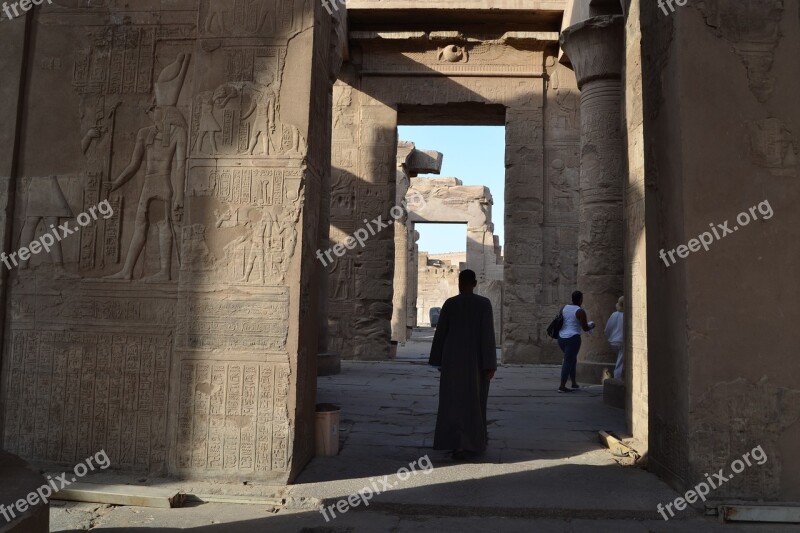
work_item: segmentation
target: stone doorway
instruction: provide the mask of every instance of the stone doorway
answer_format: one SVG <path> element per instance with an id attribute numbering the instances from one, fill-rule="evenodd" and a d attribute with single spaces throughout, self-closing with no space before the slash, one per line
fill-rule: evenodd
<path id="1" fill-rule="evenodd" d="M 506 127 L 505 182 L 508 197 L 507 210 L 515 215 L 506 220 L 506 234 L 502 339 L 504 360 L 513 363 L 556 363 L 561 359 L 557 346 L 545 336 L 546 325 L 573 289 L 577 280 L 579 147 L 578 92 L 573 72 L 557 64 L 557 33 L 515 33 L 480 42 L 480 36 L 452 35 L 445 32 L 380 34 L 373 32 L 350 32 L 353 63 L 345 65 L 333 93 L 333 180 L 338 192 L 352 201 L 352 207 L 342 212 L 331 212 L 331 242 L 341 244 L 363 219 L 388 214 L 397 197 L 397 182 L 393 166 L 397 125 L 501 125 Z M 390 347 L 391 325 L 387 312 L 392 300 L 393 259 L 391 241 L 377 238 L 352 257 L 352 300 L 329 298 L 330 345 L 346 359 L 388 359 Z"/>

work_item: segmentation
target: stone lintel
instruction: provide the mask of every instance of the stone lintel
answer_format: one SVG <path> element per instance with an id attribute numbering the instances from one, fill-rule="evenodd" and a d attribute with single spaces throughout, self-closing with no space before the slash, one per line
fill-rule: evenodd
<path id="1" fill-rule="evenodd" d="M 562 32 L 561 45 L 565 54 L 560 61 L 574 70 L 577 80 L 579 89 L 589 82 L 604 79 L 621 79 L 623 69 L 624 47 L 624 17 L 620 15 L 605 15 L 591 18 L 569 27 Z"/>
<path id="2" fill-rule="evenodd" d="M 487 35 L 468 34 L 458 31 L 434 31 L 430 32 L 414 31 L 391 32 L 377 31 L 351 31 L 348 38 L 352 41 L 427 41 L 433 43 L 447 42 L 468 43 L 537 45 L 542 47 L 559 43 L 559 32 L 519 31 L 513 31 L 505 32 L 500 38 L 493 38 Z"/>
<path id="3" fill-rule="evenodd" d="M 408 171 L 414 176 L 421 174 L 440 174 L 443 162 L 443 153 L 432 150 L 416 150 L 411 154 L 407 164 Z"/>

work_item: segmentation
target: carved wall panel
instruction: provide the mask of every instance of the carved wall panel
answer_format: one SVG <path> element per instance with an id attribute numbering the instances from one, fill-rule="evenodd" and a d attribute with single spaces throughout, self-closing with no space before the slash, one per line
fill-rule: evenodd
<path id="1" fill-rule="evenodd" d="M 345 245 L 356 230 L 368 230 L 368 237 L 363 247 L 359 245 L 346 249 L 341 257 L 332 256 L 333 262 L 325 261 L 329 279 L 329 349 L 339 351 L 344 358 L 383 359 L 388 357 L 391 335 L 390 329 L 394 251 L 394 230 L 391 226 L 381 229 L 373 222 L 379 215 L 384 225 L 391 220 L 389 212 L 395 204 L 395 173 L 397 142 L 396 131 L 396 112 L 393 108 L 367 96 L 358 88 L 358 84 L 346 75 L 336 83 L 333 94 L 333 124 L 330 246 Z M 388 315 L 384 304 L 389 301 Z"/>
<path id="2" fill-rule="evenodd" d="M 330 20 L 310 17 L 311 4 L 303 0 L 205 0 L 182 3 L 162 12 L 65 0 L 36 13 L 35 51 L 27 91 L 31 107 L 26 113 L 26 138 L 22 147 L 13 249 L 23 246 L 61 223 L 76 231 L 47 254 L 39 254 L 12 271 L 11 307 L 4 347 L 5 442 L 8 449 L 38 461 L 72 464 L 104 447 L 117 470 L 208 477 L 232 477 L 246 473 L 249 479 L 287 480 L 310 455 L 308 434 L 314 406 L 298 396 L 310 373 L 303 339 L 316 337 L 316 323 L 299 325 L 300 307 L 307 309 L 315 283 L 307 238 L 316 241 L 316 205 L 306 210 L 306 202 L 319 202 L 320 159 L 308 156 L 309 136 L 319 145 L 330 145 L 330 128 L 312 122 L 318 100 L 326 101 L 330 72 L 312 70 L 312 64 L 329 64 Z M 79 215 L 106 201 L 113 212 L 78 230 Z M 52 148 L 43 156 L 33 151 L 43 145 Z M 27 417 L 30 406 L 36 406 L 37 417 Z"/>
<path id="3" fill-rule="evenodd" d="M 291 428 L 288 406 L 290 369 L 288 364 L 267 364 L 243 361 L 187 361 L 182 362 L 180 373 L 180 393 L 178 423 L 178 450 L 177 467 L 182 470 L 211 470 L 240 475 L 286 470 L 288 466 Z"/>

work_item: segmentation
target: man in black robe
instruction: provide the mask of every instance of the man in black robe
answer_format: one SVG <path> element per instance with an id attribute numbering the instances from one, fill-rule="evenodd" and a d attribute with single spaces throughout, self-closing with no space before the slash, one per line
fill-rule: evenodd
<path id="1" fill-rule="evenodd" d="M 441 370 L 438 413 L 434 441 L 434 449 L 451 449 L 455 459 L 465 460 L 468 452 L 482 452 L 486 450 L 487 432 L 486 410 L 489 386 L 497 367 L 493 314 L 490 300 L 472 293 L 477 284 L 475 271 L 465 270 L 459 274 L 459 295 L 448 299 L 443 305 L 434 337 L 429 363 Z"/>

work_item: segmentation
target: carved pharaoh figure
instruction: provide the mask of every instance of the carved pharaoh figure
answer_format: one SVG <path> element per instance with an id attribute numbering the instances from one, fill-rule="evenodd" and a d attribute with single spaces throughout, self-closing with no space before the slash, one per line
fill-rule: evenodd
<path id="1" fill-rule="evenodd" d="M 251 142 L 249 149 L 251 156 L 254 152 L 260 138 L 264 144 L 264 155 L 270 155 L 270 144 L 274 146 L 271 136 L 276 130 L 276 113 L 277 97 L 272 85 L 275 78 L 268 72 L 264 72 L 261 78 L 261 83 L 250 83 L 246 85 L 250 88 L 252 101 L 250 108 L 242 114 L 242 119 L 246 120 L 255 115 L 252 125 Z"/>
<path id="2" fill-rule="evenodd" d="M 135 176 L 143 163 L 145 164 L 145 177 L 135 217 L 134 233 L 123 269 L 109 279 L 132 280 L 134 268 L 147 240 L 148 218 L 153 203 L 158 202 L 163 205 L 164 219 L 156 224 L 159 232 L 160 269 L 158 273 L 148 278 L 147 281 L 170 281 L 172 250 L 177 233 L 173 224 L 181 221 L 183 208 L 188 135 L 186 121 L 176 106 L 181 89 L 187 73 L 190 56 L 186 54 L 179 54 L 176 60 L 164 69 L 155 84 L 155 103 L 148 108 L 147 112 L 154 124 L 141 129 L 137 134 L 135 147 L 129 164 L 111 185 L 110 191 L 118 189 Z"/>
<path id="3" fill-rule="evenodd" d="M 241 282 L 250 282 L 250 277 L 257 261 L 261 262 L 261 282 L 265 283 L 266 249 L 266 243 L 269 243 L 273 228 L 274 222 L 270 210 L 266 209 L 259 211 L 254 209 L 250 211 L 250 215 L 253 219 L 248 223 L 252 227 L 251 231 L 250 248 L 247 253 L 244 275 Z"/>
<path id="4" fill-rule="evenodd" d="M 204 140 L 208 136 L 211 150 L 210 154 L 214 156 L 218 151 L 216 140 L 216 134 L 223 130 L 214 115 L 215 102 L 217 99 L 217 95 L 210 91 L 205 91 L 198 96 L 197 103 L 199 110 L 199 119 L 198 132 L 192 148 L 193 152 L 201 153 L 203 148 Z"/>

